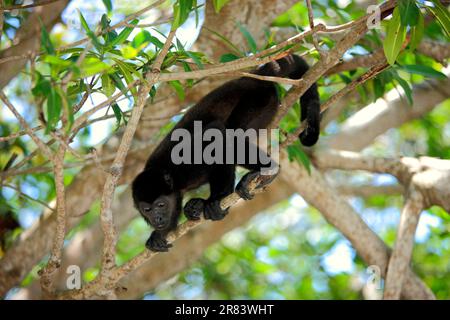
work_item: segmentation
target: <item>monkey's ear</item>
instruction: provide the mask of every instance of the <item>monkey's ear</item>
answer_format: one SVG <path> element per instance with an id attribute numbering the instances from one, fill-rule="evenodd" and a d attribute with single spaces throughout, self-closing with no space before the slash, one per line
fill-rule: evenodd
<path id="1" fill-rule="evenodd" d="M 164 171 L 163 177 L 166 184 L 170 189 L 171 190 L 173 190 L 174 184 L 173 179 L 171 175 L 168 171 Z"/>

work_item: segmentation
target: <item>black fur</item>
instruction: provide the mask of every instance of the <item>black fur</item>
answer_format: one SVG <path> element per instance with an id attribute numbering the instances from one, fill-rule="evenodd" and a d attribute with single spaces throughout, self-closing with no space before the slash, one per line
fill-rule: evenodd
<path id="1" fill-rule="evenodd" d="M 171 160 L 171 151 L 178 142 L 171 141 L 171 134 L 168 134 L 148 159 L 144 170 L 135 179 L 132 185 L 134 203 L 146 221 L 156 228 L 145 245 L 152 251 L 167 251 L 171 245 L 166 242 L 166 235 L 176 228 L 181 209 L 181 203 L 184 192 L 194 189 L 206 183 L 210 185 L 210 196 L 207 200 L 199 199 L 192 199 L 185 205 L 185 213 L 188 219 L 198 220 L 202 211 L 206 219 L 219 220 L 225 217 L 227 210 L 220 209 L 220 200 L 234 192 L 235 174 L 235 165 L 225 164 L 185 164 L 175 165 Z M 226 129 L 265 129 L 275 116 L 279 103 L 275 83 L 247 77 L 243 77 L 226 83 L 208 94 L 186 113 L 174 129 L 183 128 L 188 130 L 192 136 L 194 129 L 194 121 L 202 121 L 203 130 L 214 128 L 224 133 Z M 318 141 L 320 127 L 320 102 L 316 84 L 313 84 L 300 99 L 301 109 L 301 120 L 307 119 L 307 128 L 299 137 L 303 145 L 312 146 Z M 301 58 L 295 55 L 290 55 L 275 61 L 268 63 L 256 69 L 254 73 L 259 75 L 285 77 L 299 80 L 308 69 L 307 63 Z M 263 165 L 259 163 L 241 165 L 251 171 L 236 187 L 236 191 L 245 199 L 251 199 L 252 195 L 247 190 L 247 184 Z"/>

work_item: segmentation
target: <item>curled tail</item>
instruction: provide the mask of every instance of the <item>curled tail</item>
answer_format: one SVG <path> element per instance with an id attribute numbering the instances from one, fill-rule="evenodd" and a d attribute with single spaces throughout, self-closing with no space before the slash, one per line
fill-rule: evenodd
<path id="1" fill-rule="evenodd" d="M 306 146 L 313 146 L 318 140 L 320 132 L 320 99 L 316 83 L 315 83 L 300 97 L 301 113 L 301 121 L 306 120 L 306 129 L 300 134 L 299 138 L 302 144 Z M 304 59 L 296 55 L 289 55 L 280 59 L 263 65 L 256 70 L 256 74 L 268 76 L 286 77 L 292 79 L 300 79 L 307 71 L 310 68 Z"/>

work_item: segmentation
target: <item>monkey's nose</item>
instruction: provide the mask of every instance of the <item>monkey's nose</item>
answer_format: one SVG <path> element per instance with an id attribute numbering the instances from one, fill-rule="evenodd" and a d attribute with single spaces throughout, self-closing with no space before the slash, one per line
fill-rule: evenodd
<path id="1" fill-rule="evenodd" d="M 161 227 L 164 226 L 164 222 L 162 217 L 160 216 L 156 216 L 155 219 L 155 223 L 157 227 Z"/>

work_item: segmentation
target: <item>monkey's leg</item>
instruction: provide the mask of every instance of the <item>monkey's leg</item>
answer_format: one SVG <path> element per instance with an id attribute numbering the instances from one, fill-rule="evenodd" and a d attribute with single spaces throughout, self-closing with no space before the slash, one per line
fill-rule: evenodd
<path id="1" fill-rule="evenodd" d="M 218 220 L 222 220 L 228 213 L 228 209 L 223 210 L 220 206 L 221 200 L 234 192 L 235 174 L 235 164 L 225 164 L 223 165 L 218 165 L 211 171 L 210 176 L 210 197 L 205 201 L 205 205 L 204 212 L 205 219 Z"/>
<path id="2" fill-rule="evenodd" d="M 249 187 L 250 183 L 255 179 L 258 178 L 258 184 L 255 189 L 260 189 L 271 183 L 275 179 L 278 174 L 279 170 L 278 165 L 273 158 L 270 157 L 268 153 L 257 147 L 255 145 L 249 144 L 248 148 L 249 152 L 258 152 L 258 160 L 256 163 L 252 163 L 248 162 L 244 164 L 239 164 L 250 171 L 241 179 L 236 187 L 236 192 L 239 196 L 245 200 L 251 200 L 254 196 L 253 192 L 250 192 Z"/>
<path id="3" fill-rule="evenodd" d="M 209 173 L 210 197 L 205 201 L 204 212 L 205 219 L 217 220 L 221 220 L 228 214 L 228 209 L 222 210 L 220 203 L 222 199 L 234 192 L 235 174 L 235 164 L 226 164 L 226 144 L 222 143 L 222 156 L 221 163 L 216 163 L 212 164 Z M 219 130 L 222 135 L 222 141 L 226 141 L 226 128 L 224 122 L 216 121 L 209 124 L 208 129 L 212 129 Z"/>
<path id="4" fill-rule="evenodd" d="M 228 210 L 222 210 L 220 206 L 220 200 L 234 192 L 235 172 L 235 164 L 225 164 L 226 160 L 226 150 L 224 142 L 222 145 L 223 150 L 222 155 L 223 156 L 222 163 L 205 164 L 208 168 L 208 179 L 210 186 L 210 197 L 206 200 L 198 198 L 191 199 L 184 207 L 184 212 L 186 217 L 191 220 L 199 220 L 203 211 L 205 219 L 218 220 L 223 219 L 228 212 Z M 204 126 L 204 131 L 211 130 L 211 129 L 218 130 L 222 136 L 223 141 L 225 141 L 226 135 L 226 128 L 223 122 L 219 120 L 215 120 Z M 216 141 L 211 142 L 215 143 Z"/>
<path id="5" fill-rule="evenodd" d="M 188 220 L 199 220 L 203 211 L 205 219 L 218 220 L 222 220 L 228 212 L 228 210 L 222 210 L 220 206 L 220 201 L 227 196 L 234 192 L 235 170 L 235 165 L 217 165 L 211 172 L 209 176 L 210 190 L 210 197 L 206 200 L 199 198 L 193 198 L 187 202 L 184 208 L 184 213 Z"/>

